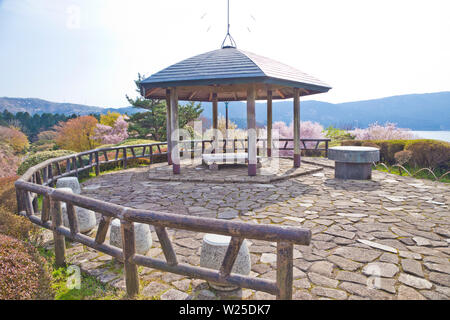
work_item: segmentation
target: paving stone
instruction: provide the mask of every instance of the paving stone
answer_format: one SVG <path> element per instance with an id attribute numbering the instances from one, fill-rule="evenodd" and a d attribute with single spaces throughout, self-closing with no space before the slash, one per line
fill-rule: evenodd
<path id="1" fill-rule="evenodd" d="M 310 293 L 303 291 L 298 290 L 294 292 L 292 298 L 294 300 L 313 300 L 313 296 Z"/>
<path id="2" fill-rule="evenodd" d="M 402 285 L 401 284 L 398 290 L 398 295 L 397 299 L 400 300 L 426 300 L 420 293 L 413 289 L 413 288 Z"/>
<path id="3" fill-rule="evenodd" d="M 383 253 L 379 259 L 380 262 L 386 262 L 390 263 L 397 264 L 399 259 L 397 255 L 390 253 Z"/>
<path id="4" fill-rule="evenodd" d="M 150 297 L 157 296 L 163 292 L 171 288 L 166 284 L 161 283 L 157 282 L 151 282 L 150 284 L 145 287 L 142 291 L 142 295 Z"/>
<path id="5" fill-rule="evenodd" d="M 343 258 L 339 256 L 332 255 L 328 257 L 327 258 L 327 259 L 336 265 L 341 269 L 342 269 L 349 271 L 354 271 L 362 267 L 364 265 L 363 264 L 344 258 Z"/>
<path id="6" fill-rule="evenodd" d="M 196 297 L 197 300 L 217 300 L 218 298 L 215 293 L 209 290 L 205 289 L 204 289 L 200 291 Z"/>
<path id="7" fill-rule="evenodd" d="M 380 256 L 382 252 L 378 252 L 374 250 L 360 248 L 354 247 L 340 247 L 334 251 L 334 254 L 341 256 L 345 258 L 359 262 L 370 262 L 374 260 Z"/>
<path id="8" fill-rule="evenodd" d="M 301 278 L 303 279 L 298 279 L 293 281 L 293 286 L 296 288 L 308 289 L 312 286 L 311 285 L 307 278 Z"/>
<path id="9" fill-rule="evenodd" d="M 172 282 L 172 285 L 176 287 L 178 289 L 182 291 L 188 291 L 191 283 L 191 280 L 187 279 L 183 279 L 185 280 L 181 280 Z"/>
<path id="10" fill-rule="evenodd" d="M 329 262 L 325 261 L 317 261 L 319 262 L 314 262 L 308 270 L 309 272 L 313 272 L 319 274 L 329 277 L 331 277 L 333 270 L 333 264 Z"/>
<path id="11" fill-rule="evenodd" d="M 412 252 L 400 250 L 399 253 L 400 257 L 405 258 L 411 259 L 422 260 L 422 256 L 420 254 Z"/>
<path id="12" fill-rule="evenodd" d="M 419 237 L 414 237 L 412 238 L 415 243 L 420 246 L 431 246 L 431 241 L 425 238 Z"/>
<path id="13" fill-rule="evenodd" d="M 276 296 L 265 292 L 257 291 L 255 294 L 255 299 L 258 300 L 275 300 L 276 298 Z"/>
<path id="14" fill-rule="evenodd" d="M 423 272 L 421 263 L 415 260 L 409 259 L 402 259 L 401 263 L 403 270 L 407 273 L 409 273 L 420 277 L 424 277 L 424 273 Z"/>
<path id="15" fill-rule="evenodd" d="M 428 290 L 420 290 L 420 294 L 421 294 L 425 297 L 430 300 L 448 300 L 448 298 L 447 296 L 434 291 Z"/>
<path id="16" fill-rule="evenodd" d="M 219 220 L 220 219 L 233 219 L 238 217 L 239 216 L 239 212 L 236 210 L 231 209 L 223 212 L 221 212 L 218 215 Z"/>
<path id="17" fill-rule="evenodd" d="M 345 291 L 335 289 L 320 287 L 314 287 L 311 291 L 314 295 L 319 296 L 327 297 L 338 300 L 343 300 L 347 299 L 347 295 Z"/>
<path id="18" fill-rule="evenodd" d="M 188 300 L 186 299 L 190 296 L 186 293 L 175 289 L 171 289 L 162 294 L 160 298 L 162 300 Z"/>
<path id="19" fill-rule="evenodd" d="M 368 285 L 376 289 L 378 289 L 394 294 L 396 293 L 395 285 L 397 281 L 394 279 L 383 278 L 377 277 L 372 277 L 368 279 Z"/>
<path id="20" fill-rule="evenodd" d="M 344 281 L 357 283 L 362 284 L 367 284 L 367 277 L 359 273 L 344 271 L 339 271 L 336 277 L 337 280 L 341 280 Z"/>
<path id="21" fill-rule="evenodd" d="M 316 285 L 334 288 L 336 288 L 339 282 L 337 280 L 331 279 L 322 275 L 312 272 L 308 272 L 308 277 L 310 281 Z"/>
<path id="22" fill-rule="evenodd" d="M 425 279 L 416 277 L 414 276 L 403 273 L 401 273 L 398 280 L 403 283 L 409 286 L 413 287 L 417 289 L 431 289 L 432 285 L 432 283 Z"/>
<path id="23" fill-rule="evenodd" d="M 277 256 L 275 254 L 263 253 L 261 256 L 260 261 L 263 263 L 273 263 L 277 261 Z"/>
<path id="24" fill-rule="evenodd" d="M 390 278 L 394 276 L 399 272 L 399 268 L 394 264 L 390 263 L 376 262 L 372 263 L 368 263 L 363 269 L 363 272 L 365 275 L 372 276 L 386 277 Z"/>
<path id="25" fill-rule="evenodd" d="M 443 273 L 450 274 L 450 263 L 446 264 L 441 264 L 431 263 L 425 262 L 424 264 L 427 269 L 431 271 L 435 271 Z"/>
<path id="26" fill-rule="evenodd" d="M 398 252 L 397 249 L 396 249 L 392 247 L 377 243 L 372 241 L 360 239 L 357 239 L 358 242 L 362 243 L 374 248 L 389 252 L 396 253 Z"/>
<path id="27" fill-rule="evenodd" d="M 346 282 L 342 282 L 338 287 L 346 291 L 351 294 L 375 300 L 382 299 L 389 299 L 390 295 L 379 290 L 378 289 L 370 288 L 366 285 L 363 285 L 354 283 Z"/>
<path id="28" fill-rule="evenodd" d="M 450 277 L 446 274 L 434 272 L 431 272 L 429 275 L 429 279 L 430 281 L 442 286 L 445 286 L 450 287 Z"/>

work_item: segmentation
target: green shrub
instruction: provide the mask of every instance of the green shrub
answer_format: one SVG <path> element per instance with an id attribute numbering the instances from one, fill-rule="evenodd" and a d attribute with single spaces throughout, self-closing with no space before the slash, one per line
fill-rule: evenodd
<path id="1" fill-rule="evenodd" d="M 410 162 L 417 167 L 439 168 L 450 168 L 450 143 L 436 140 L 419 139 L 417 140 L 346 140 L 341 142 L 341 145 L 346 146 L 377 146 L 380 150 L 380 160 L 385 163 L 391 165 L 396 163 L 395 154 L 404 150 L 409 150 L 412 154 Z"/>
<path id="2" fill-rule="evenodd" d="M 9 177 L 7 178 L 0 178 L 0 233 L 1 233 L 23 240 L 28 239 L 31 233 L 36 231 L 38 228 L 27 219 L 14 213 L 17 211 L 17 204 L 14 183 L 17 177 Z"/>
<path id="3" fill-rule="evenodd" d="M 21 163 L 17 171 L 18 175 L 22 175 L 30 168 L 49 159 L 56 158 L 69 155 L 75 153 L 75 152 L 67 150 L 56 150 L 54 151 L 49 151 L 39 152 L 34 154 L 30 156 L 24 161 Z"/>
<path id="4" fill-rule="evenodd" d="M 20 240 L 1 234 L 0 235 L 0 299 L 5 300 L 44 299 L 51 298 L 50 282 L 50 278 L 43 259 L 34 247 Z"/>
<path id="5" fill-rule="evenodd" d="M 405 149 L 412 153 L 411 162 L 417 167 L 426 167 L 434 169 L 439 168 L 450 169 L 450 143 L 441 141 L 433 140 L 429 140 L 423 139 L 421 140 L 411 140 L 406 144 Z"/>

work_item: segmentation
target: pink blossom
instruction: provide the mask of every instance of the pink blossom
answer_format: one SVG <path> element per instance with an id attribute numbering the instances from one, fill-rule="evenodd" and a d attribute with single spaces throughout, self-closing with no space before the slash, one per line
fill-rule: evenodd
<path id="1" fill-rule="evenodd" d="M 376 122 L 365 129 L 356 128 L 356 129 L 349 132 L 358 140 L 404 140 L 413 139 L 414 137 L 413 133 L 409 129 L 397 128 L 396 124 L 387 122 L 384 126 L 380 125 Z"/>
<path id="2" fill-rule="evenodd" d="M 316 122 L 306 121 L 302 121 L 300 125 L 300 139 L 319 139 L 324 138 L 324 130 L 323 126 Z M 280 139 L 285 138 L 293 139 L 293 123 L 292 121 L 288 127 L 284 122 L 278 121 L 280 122 L 274 122 L 272 126 L 272 130 L 278 130 Z M 280 156 L 292 156 L 294 151 L 284 151 L 280 150 Z M 316 142 L 305 142 L 307 148 L 314 148 Z M 288 142 L 287 148 L 293 148 L 293 142 Z M 284 147 L 285 142 L 280 141 L 279 145 L 280 148 Z M 300 146 L 303 150 L 304 146 L 301 142 Z"/>
<path id="3" fill-rule="evenodd" d="M 94 139 L 99 140 L 104 144 L 115 144 L 119 143 L 128 138 L 128 134 L 127 130 L 128 128 L 128 124 L 125 120 L 123 115 L 117 118 L 117 119 L 113 127 L 105 125 L 98 124 L 95 130 L 95 134 Z"/>

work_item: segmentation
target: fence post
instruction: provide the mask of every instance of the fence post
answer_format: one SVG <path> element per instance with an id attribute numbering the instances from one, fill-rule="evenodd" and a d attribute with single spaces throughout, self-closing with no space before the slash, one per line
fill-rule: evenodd
<path id="1" fill-rule="evenodd" d="M 281 241 L 277 243 L 277 285 L 278 289 L 277 300 L 292 300 L 293 272 L 293 244 L 289 242 Z"/>
<path id="2" fill-rule="evenodd" d="M 329 140 L 325 141 L 325 157 L 328 158 L 328 141 Z"/>
<path id="3" fill-rule="evenodd" d="M 51 208 L 52 224 L 54 240 L 55 256 L 55 264 L 59 267 L 65 266 L 65 239 L 63 235 L 57 234 L 59 233 L 55 230 L 63 224 L 62 217 L 61 202 L 51 199 Z"/>
<path id="4" fill-rule="evenodd" d="M 127 167 L 127 148 L 125 148 L 127 147 L 123 148 L 123 168 L 126 169 Z"/>
<path id="5" fill-rule="evenodd" d="M 99 176 L 100 174 L 100 167 L 99 158 L 98 151 L 96 151 L 95 154 L 95 172 L 96 176 Z"/>
<path id="6" fill-rule="evenodd" d="M 135 242 L 134 227 L 133 223 L 122 220 L 121 223 L 121 232 L 123 247 L 123 252 L 125 275 L 126 289 L 129 297 L 132 297 L 139 293 L 139 283 L 137 266 L 132 260 L 135 254 Z"/>

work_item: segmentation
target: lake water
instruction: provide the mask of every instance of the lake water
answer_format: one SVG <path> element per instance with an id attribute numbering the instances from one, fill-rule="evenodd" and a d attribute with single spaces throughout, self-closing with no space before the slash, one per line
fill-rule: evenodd
<path id="1" fill-rule="evenodd" d="M 429 139 L 443 140 L 444 141 L 450 142 L 450 131 L 412 131 L 414 135 L 415 135 L 420 138 Z"/>

